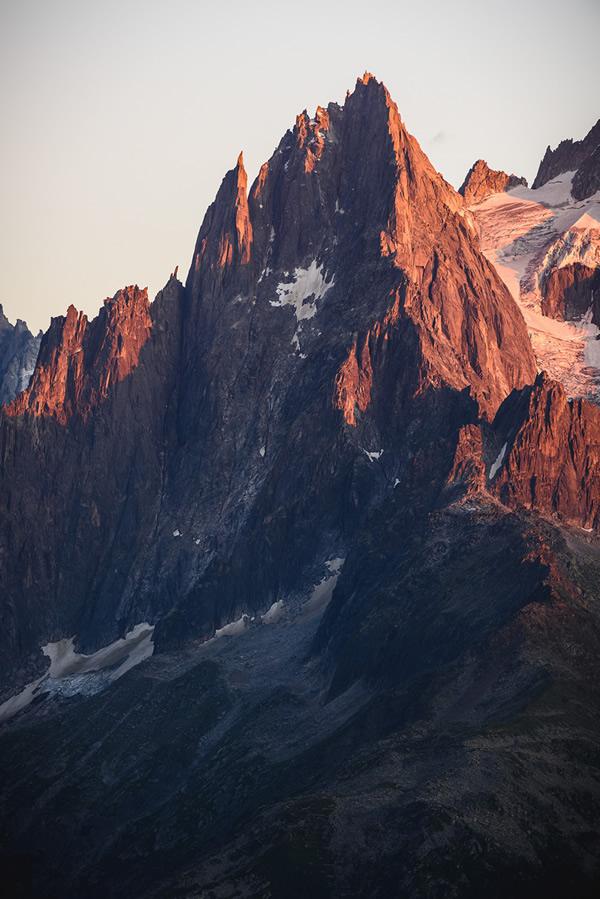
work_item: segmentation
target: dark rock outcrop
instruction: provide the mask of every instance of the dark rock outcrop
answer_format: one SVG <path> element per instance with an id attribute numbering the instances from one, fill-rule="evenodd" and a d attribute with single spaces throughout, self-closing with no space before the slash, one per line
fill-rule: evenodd
<path id="1" fill-rule="evenodd" d="M 569 171 L 576 171 L 573 181 L 572 194 L 577 199 L 582 200 L 590 196 L 600 188 L 600 119 L 582 140 L 576 141 L 569 139 L 562 141 L 554 151 L 548 146 L 539 167 L 538 172 L 532 186 L 533 189 L 537 189 L 560 174 Z"/>
<path id="2" fill-rule="evenodd" d="M 14 327 L 7 319 L 0 304 L 0 406 L 10 403 L 19 393 L 27 387 L 35 366 L 42 336 L 40 332 L 36 337 L 31 333 L 24 322 L 19 319 Z"/>
<path id="3" fill-rule="evenodd" d="M 579 263 L 571 263 L 556 269 L 552 270 L 541 285 L 542 295 L 542 311 L 544 315 L 560 320 L 571 321 L 579 319 L 591 309 L 592 314 L 591 321 L 596 325 L 600 324 L 600 268 L 595 268 Z"/>
<path id="4" fill-rule="evenodd" d="M 599 142 L 595 149 L 582 163 L 579 167 L 573 179 L 572 188 L 572 196 L 576 199 L 580 201 L 592 196 L 600 190 L 600 128 L 597 134 Z"/>
<path id="5" fill-rule="evenodd" d="M 513 174 L 509 175 L 504 172 L 490 169 L 486 162 L 480 159 L 472 166 L 458 192 L 464 197 L 467 204 L 476 203 L 495 193 L 506 191 L 521 185 L 527 187 L 526 179 Z"/>

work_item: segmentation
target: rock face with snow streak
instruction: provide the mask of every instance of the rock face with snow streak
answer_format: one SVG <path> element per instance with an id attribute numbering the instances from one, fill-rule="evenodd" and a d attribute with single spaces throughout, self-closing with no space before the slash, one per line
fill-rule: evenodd
<path id="1" fill-rule="evenodd" d="M 459 190 L 460 193 L 468 204 L 476 203 L 495 193 L 508 190 L 520 185 L 527 187 L 526 179 L 513 174 L 508 175 L 504 172 L 490 169 L 486 162 L 480 159 L 472 166 Z"/>
<path id="2" fill-rule="evenodd" d="M 13 327 L 6 317 L 0 304 L 0 406 L 9 403 L 23 390 L 27 387 L 35 366 L 41 340 L 41 333 L 34 337 L 29 330 L 24 322 L 19 319 Z"/>

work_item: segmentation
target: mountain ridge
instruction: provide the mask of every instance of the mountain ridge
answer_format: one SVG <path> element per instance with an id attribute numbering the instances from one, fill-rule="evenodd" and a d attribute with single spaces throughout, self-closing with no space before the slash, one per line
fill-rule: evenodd
<path id="1" fill-rule="evenodd" d="M 8 879 L 25 895 L 202 896 L 425 896 L 593 895 L 600 879 L 597 827 L 600 820 L 598 659 L 600 655 L 598 410 L 584 401 L 568 402 L 561 385 L 538 372 L 523 314 L 482 248 L 476 222 L 463 198 L 437 174 L 405 126 L 385 86 L 366 72 L 344 102 L 299 114 L 249 189 L 242 154 L 225 177 L 201 224 L 185 286 L 173 275 L 152 304 L 137 286 L 118 292 L 91 322 L 74 310 L 52 321 L 29 389 L 0 413 L 0 576 L 3 584 L 0 671 L 4 694 L 15 699 L 0 733 L 1 855 Z M 85 654 L 100 668 L 49 677 L 48 664 L 63 654 Z M 117 682 L 126 636 L 143 632 L 147 641 Z"/>

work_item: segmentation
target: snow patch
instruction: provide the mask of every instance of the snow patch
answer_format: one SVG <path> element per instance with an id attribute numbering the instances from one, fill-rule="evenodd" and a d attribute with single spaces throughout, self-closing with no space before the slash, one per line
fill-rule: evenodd
<path id="1" fill-rule="evenodd" d="M 154 646 L 151 642 L 154 627 L 145 622 L 137 625 L 129 632 L 125 636 L 89 655 L 77 653 L 74 649 L 75 637 L 48 644 L 42 647 L 42 652 L 49 658 L 51 663 L 48 675 L 52 678 L 60 678 L 76 673 L 84 673 L 98 670 L 115 664 L 128 658 L 133 651 L 139 649 L 139 644 L 144 643 L 145 651 L 150 650 L 147 655 L 152 655 Z"/>
<path id="2" fill-rule="evenodd" d="M 223 626 L 215 631 L 214 639 L 218 639 L 224 636 L 238 636 L 246 630 L 246 621 L 249 617 L 245 612 L 240 618 Z"/>
<path id="3" fill-rule="evenodd" d="M 504 459 L 507 447 L 507 443 L 504 444 L 497 458 L 491 467 L 489 472 L 488 479 L 490 481 L 492 480 L 500 468 Z"/>
<path id="4" fill-rule="evenodd" d="M 382 455 L 384 451 L 382 448 L 380 451 L 376 452 L 370 452 L 366 450 L 363 450 L 370 460 L 371 461 L 375 461 L 379 459 Z"/>
<path id="5" fill-rule="evenodd" d="M 310 597 L 306 604 L 307 618 L 322 611 L 329 603 L 336 585 L 345 560 L 344 558 L 339 557 L 325 563 L 330 573 L 323 578 L 314 588 Z"/>
<path id="6" fill-rule="evenodd" d="M 316 313 L 317 309 L 316 304 L 317 300 L 322 299 L 331 288 L 335 282 L 334 276 L 327 280 L 322 270 L 322 266 L 318 266 L 315 259 L 307 269 L 296 268 L 291 282 L 280 282 L 276 289 L 278 299 L 269 301 L 273 307 L 293 306 L 297 322 L 312 318 Z"/>
<path id="7" fill-rule="evenodd" d="M 262 446 L 259 450 L 259 455 L 264 458 L 266 449 L 265 446 Z"/>
<path id="8" fill-rule="evenodd" d="M 89 655 L 77 653 L 74 649 L 74 637 L 47 644 L 40 649 L 50 660 L 50 668 L 44 675 L 28 685 L 18 694 L 0 705 L 0 720 L 6 720 L 31 703 L 35 696 L 50 693 L 70 696 L 78 694 L 89 695 L 98 692 L 153 654 L 154 646 L 152 639 L 154 627 L 145 622 L 137 625 L 125 636 Z"/>
<path id="9" fill-rule="evenodd" d="M 179 530 L 177 529 L 176 528 L 173 532 L 173 537 L 176 538 L 182 536 Z"/>
<path id="10" fill-rule="evenodd" d="M 261 617 L 262 621 L 268 624 L 277 622 L 281 616 L 283 609 L 284 604 L 282 600 L 279 600 L 272 604 L 268 611 L 263 615 Z"/>

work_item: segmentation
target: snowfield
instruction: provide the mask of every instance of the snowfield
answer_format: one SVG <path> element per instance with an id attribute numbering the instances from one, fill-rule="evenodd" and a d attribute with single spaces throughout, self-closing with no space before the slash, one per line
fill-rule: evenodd
<path id="1" fill-rule="evenodd" d="M 547 371 L 550 376 L 562 382 L 569 397 L 583 397 L 596 402 L 600 402 L 600 362 L 599 329 L 591 323 L 589 313 L 579 322 L 560 322 L 543 315 L 541 287 L 551 271 L 576 262 L 592 267 L 600 265 L 600 191 L 584 201 L 576 201 L 571 195 L 571 184 L 575 171 L 560 175 L 537 190 L 520 186 L 505 193 L 497 193 L 470 207 L 479 231 L 481 248 L 517 302 L 523 314 L 539 369 Z"/>

